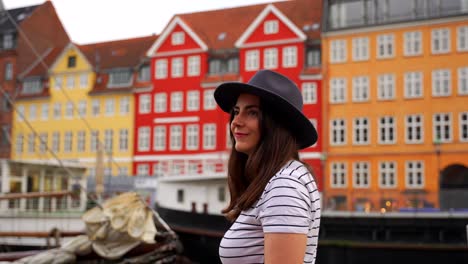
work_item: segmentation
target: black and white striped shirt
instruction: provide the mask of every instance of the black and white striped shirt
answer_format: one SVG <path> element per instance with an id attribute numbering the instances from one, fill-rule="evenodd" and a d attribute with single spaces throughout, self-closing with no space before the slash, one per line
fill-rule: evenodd
<path id="1" fill-rule="evenodd" d="M 303 263 L 315 263 L 320 222 L 320 196 L 316 184 L 308 170 L 298 161 L 293 160 L 287 163 L 267 184 L 260 198 L 252 208 L 243 211 L 225 234 L 220 244 L 219 253 L 222 264 L 241 263 L 264 263 L 264 233 L 294 233 L 307 234 L 307 245 Z"/>

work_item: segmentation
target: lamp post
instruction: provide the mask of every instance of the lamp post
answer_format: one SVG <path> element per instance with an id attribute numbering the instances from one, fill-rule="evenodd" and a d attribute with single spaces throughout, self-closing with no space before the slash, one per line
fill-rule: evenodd
<path id="1" fill-rule="evenodd" d="M 438 188 L 439 203 L 439 207 L 440 209 L 440 204 L 441 198 L 440 200 L 441 182 L 441 169 L 440 164 L 441 146 L 441 142 L 439 137 L 438 137 L 434 140 L 433 145 L 434 145 L 437 162 L 437 170 L 438 184 L 439 190 Z"/>

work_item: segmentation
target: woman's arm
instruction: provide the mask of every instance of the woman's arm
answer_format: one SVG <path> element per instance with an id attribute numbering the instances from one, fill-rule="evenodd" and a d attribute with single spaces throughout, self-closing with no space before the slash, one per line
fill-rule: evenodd
<path id="1" fill-rule="evenodd" d="M 303 263 L 306 249 L 307 241 L 307 234 L 283 233 L 265 233 L 265 264 L 294 264 Z"/>

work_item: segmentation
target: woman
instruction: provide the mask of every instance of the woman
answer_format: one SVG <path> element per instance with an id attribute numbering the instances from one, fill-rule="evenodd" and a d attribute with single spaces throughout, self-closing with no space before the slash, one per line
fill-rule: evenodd
<path id="1" fill-rule="evenodd" d="M 284 76 L 270 70 L 261 70 L 255 74 L 248 83 L 226 82 L 217 88 L 214 95 L 216 101 L 222 110 L 230 114 L 230 132 L 233 144 L 228 166 L 228 181 L 231 199 L 229 205 L 222 212 L 234 223 L 221 240 L 219 252 L 222 263 L 266 263 L 270 264 L 281 263 L 315 263 L 320 221 L 320 200 L 317 188 L 309 167 L 299 160 L 298 150 L 313 145 L 317 140 L 317 132 L 311 123 L 302 112 L 303 103 L 301 93 L 295 84 Z"/>

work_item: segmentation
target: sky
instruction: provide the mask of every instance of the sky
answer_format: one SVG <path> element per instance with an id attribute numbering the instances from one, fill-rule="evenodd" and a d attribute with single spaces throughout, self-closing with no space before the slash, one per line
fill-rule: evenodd
<path id="1" fill-rule="evenodd" d="M 53 3 L 62 23 L 73 41 L 79 44 L 85 44 L 112 40 L 146 36 L 153 34 L 160 34 L 174 14 L 186 13 L 255 4 L 273 2 L 278 0 L 52 0 Z M 45 2 L 44 0 L 2 0 L 6 9 L 11 9 L 31 5 L 41 4 Z"/>

